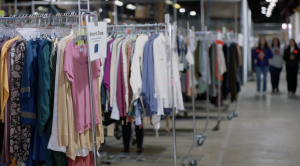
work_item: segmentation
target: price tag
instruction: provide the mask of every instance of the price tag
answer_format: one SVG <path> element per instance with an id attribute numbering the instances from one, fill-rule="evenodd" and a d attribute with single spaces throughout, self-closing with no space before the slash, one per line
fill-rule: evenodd
<path id="1" fill-rule="evenodd" d="M 88 49 L 89 54 L 90 58 L 91 61 L 98 60 L 96 59 L 106 58 L 107 50 L 107 43 L 106 39 L 107 33 L 107 22 L 98 22 L 98 27 L 97 25 L 96 27 L 94 22 L 90 22 L 86 24 Z"/>

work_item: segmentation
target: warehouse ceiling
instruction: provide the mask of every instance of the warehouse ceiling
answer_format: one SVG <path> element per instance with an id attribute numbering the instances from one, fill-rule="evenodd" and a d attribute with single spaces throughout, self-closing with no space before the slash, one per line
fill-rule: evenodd
<path id="1" fill-rule="evenodd" d="M 266 15 L 261 13 L 262 9 L 260 8 L 264 7 L 268 8 L 269 2 L 268 2 L 265 0 L 248 0 L 248 4 L 250 9 L 251 9 L 252 15 L 252 19 L 254 23 L 281 23 L 286 22 L 286 18 L 291 15 L 293 14 L 293 10 L 298 6 L 299 6 L 299 0 L 278 0 L 278 1 L 272 12 L 272 14 L 270 17 L 266 17 Z"/>

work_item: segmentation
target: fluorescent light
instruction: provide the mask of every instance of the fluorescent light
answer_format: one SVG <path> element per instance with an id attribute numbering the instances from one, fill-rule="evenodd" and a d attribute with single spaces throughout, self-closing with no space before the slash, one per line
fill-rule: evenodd
<path id="1" fill-rule="evenodd" d="M 123 2 L 122 2 L 118 0 L 116 0 L 115 3 L 117 6 L 123 6 Z"/>
<path id="2" fill-rule="evenodd" d="M 111 23 L 111 19 L 109 18 L 104 18 L 106 19 L 102 19 L 108 23 Z"/>
<path id="3" fill-rule="evenodd" d="M 181 13 L 185 13 L 186 9 L 185 11 L 185 8 L 180 8 L 179 11 Z"/>
<path id="4" fill-rule="evenodd" d="M 99 8 L 99 13 L 100 13 L 104 10 L 102 8 Z"/>
<path id="5" fill-rule="evenodd" d="M 179 9 L 180 9 L 181 6 L 177 3 L 173 5 L 174 8 Z"/>
<path id="6" fill-rule="evenodd" d="M 131 10 L 135 10 L 136 8 L 137 7 L 131 4 L 127 4 L 129 5 L 126 5 L 126 8 Z"/>
<path id="7" fill-rule="evenodd" d="M 190 14 L 191 16 L 195 16 L 196 14 L 196 12 L 195 11 L 191 11 Z"/>
<path id="8" fill-rule="evenodd" d="M 261 11 L 262 14 L 266 14 L 266 11 L 262 10 L 264 11 Z"/>
<path id="9" fill-rule="evenodd" d="M 173 5 L 173 1 L 169 0 L 167 0 L 164 2 L 170 5 Z"/>
<path id="10" fill-rule="evenodd" d="M 290 24 L 288 24 L 288 28 L 291 29 L 292 29 L 292 25 Z"/>
<path id="11" fill-rule="evenodd" d="M 271 2 L 271 0 L 266 0 L 266 2 Z"/>
<path id="12" fill-rule="evenodd" d="M 285 29 L 283 30 L 287 29 L 287 24 L 285 23 L 282 24 L 282 29 Z"/>
<path id="13" fill-rule="evenodd" d="M 34 15 L 37 15 L 38 13 L 39 12 L 34 12 Z"/>
<path id="14" fill-rule="evenodd" d="M 261 10 L 266 10 L 266 7 L 261 7 Z"/>
<path id="15" fill-rule="evenodd" d="M 277 3 L 279 1 L 277 0 L 273 0 L 271 1 Z"/>

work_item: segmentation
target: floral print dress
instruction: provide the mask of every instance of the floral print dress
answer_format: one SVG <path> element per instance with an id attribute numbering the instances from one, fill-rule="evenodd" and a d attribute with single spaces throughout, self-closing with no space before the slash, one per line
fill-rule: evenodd
<path id="1" fill-rule="evenodd" d="M 25 162 L 27 159 L 29 155 L 30 144 L 31 134 L 31 130 L 30 125 L 27 125 L 21 124 L 20 117 L 21 108 L 20 107 L 20 100 L 19 100 L 21 85 L 23 67 L 24 63 L 25 53 L 26 41 L 21 41 L 16 44 L 16 47 L 13 48 L 11 52 L 11 59 L 12 63 L 11 70 L 12 87 L 11 92 L 11 111 L 10 134 L 10 149 L 11 157 L 16 160 Z"/>

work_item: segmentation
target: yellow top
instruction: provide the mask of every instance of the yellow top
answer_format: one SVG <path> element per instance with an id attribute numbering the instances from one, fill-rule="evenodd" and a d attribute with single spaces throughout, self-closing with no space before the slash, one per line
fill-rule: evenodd
<path id="1" fill-rule="evenodd" d="M 3 123 L 4 121 L 4 109 L 8 99 L 9 95 L 8 74 L 7 76 L 7 62 L 6 58 L 7 54 L 7 50 L 9 46 L 13 41 L 18 40 L 18 37 L 16 37 L 6 42 L 3 46 L 1 50 L 1 60 L 0 65 L 1 71 L 0 75 L 1 81 L 0 95 L 1 107 L 1 114 L 0 121 L 1 119 Z"/>

